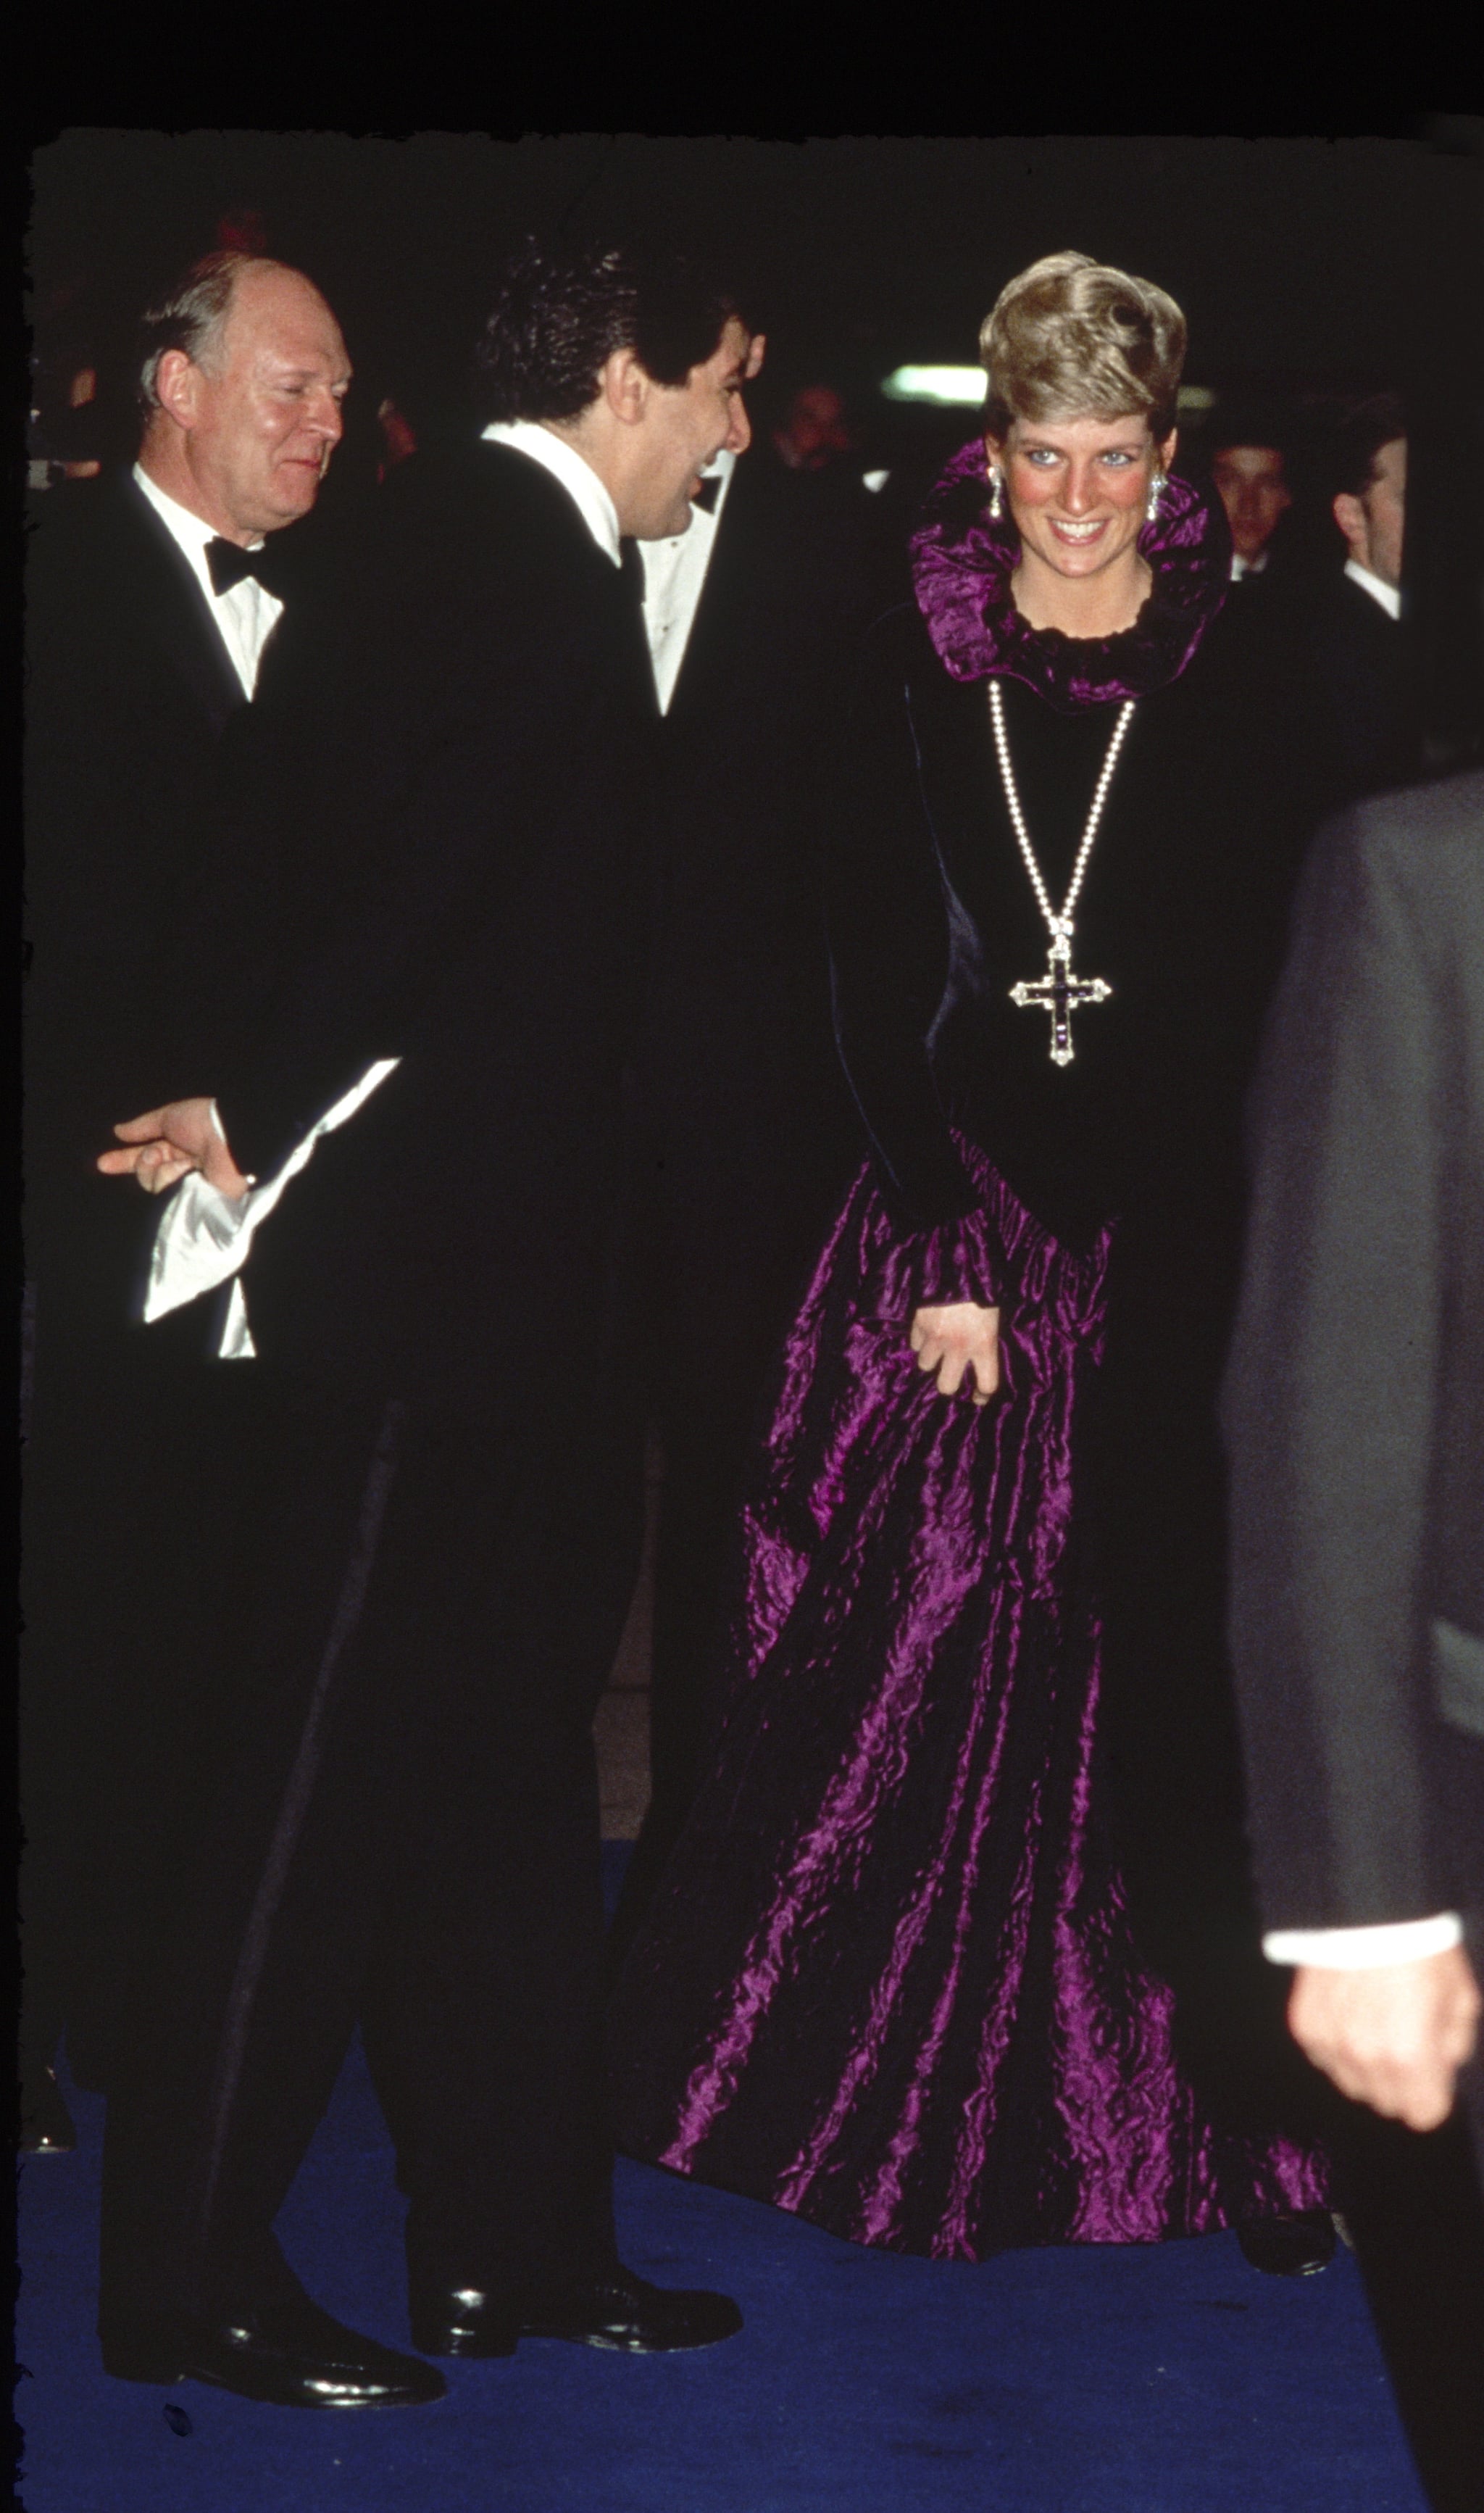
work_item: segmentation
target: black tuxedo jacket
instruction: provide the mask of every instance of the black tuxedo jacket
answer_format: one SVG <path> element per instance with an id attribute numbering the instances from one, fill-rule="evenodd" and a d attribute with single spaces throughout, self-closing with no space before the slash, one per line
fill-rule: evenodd
<path id="1" fill-rule="evenodd" d="M 662 730 L 664 815 L 654 978 L 648 1033 L 650 1095 L 661 1135 L 661 1177 L 674 1261 L 683 1274 L 709 1273 L 715 1254 L 777 1238 L 809 1243 L 824 1230 L 831 1205 L 862 1151 L 834 1047 L 821 898 L 822 840 L 838 799 L 840 730 L 870 596 L 863 526 L 841 501 L 811 494 L 819 488 L 754 454 L 742 459 L 728 492 L 680 675 Z"/>
<path id="2" fill-rule="evenodd" d="M 1294 698 L 1310 719 L 1315 750 L 1308 772 L 1316 778 L 1319 807 L 1326 813 L 1383 789 L 1414 781 L 1422 770 L 1421 712 L 1414 681 L 1411 643 L 1405 622 L 1393 620 L 1361 586 L 1343 574 L 1305 600 L 1273 588 L 1272 608 L 1289 603 Z"/>
<path id="3" fill-rule="evenodd" d="M 197 955 L 206 983 L 177 1089 L 215 1092 L 238 1161 L 264 1177 L 373 1060 L 403 1061 L 348 1126 L 326 1139 L 258 1237 L 244 1280 L 257 1349 L 293 1367 L 473 1411 L 517 1400 L 557 1348 L 604 1336 L 624 1264 L 630 1174 L 626 1079 L 636 1056 L 652 881 L 650 854 L 655 700 L 638 603 L 559 482 L 526 456 L 482 442 L 446 461 L 417 458 L 393 475 L 334 577 L 286 616 L 254 713 L 228 841 L 233 870 Z"/>
<path id="4" fill-rule="evenodd" d="M 1308 866 L 1255 1107 L 1256 1186 L 1240 1321 L 1227 1381 L 1226 1418 L 1232 1472 L 1232 1648 L 1250 1774 L 1251 1827 L 1263 1908 L 1269 1927 L 1328 1927 L 1402 1920 L 1470 1903 L 1479 1867 L 1484 1754 L 1484 775 L 1373 800 L 1322 831 Z"/>
<path id="5" fill-rule="evenodd" d="M 185 907 L 211 878 L 210 798 L 232 737 L 249 711 L 241 682 L 186 559 L 129 475 L 49 493 L 35 521 L 27 562 L 25 779 L 28 929 L 32 954 L 26 1004 L 27 1170 L 30 1268 L 116 1328 L 152 1223 L 141 1199 L 98 1177 L 92 1165 L 116 1121 L 157 1104 L 170 1081 Z"/>

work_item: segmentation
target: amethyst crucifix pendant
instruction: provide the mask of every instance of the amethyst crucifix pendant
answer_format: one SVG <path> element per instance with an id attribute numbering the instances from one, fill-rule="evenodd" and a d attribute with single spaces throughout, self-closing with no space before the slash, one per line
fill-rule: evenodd
<path id="1" fill-rule="evenodd" d="M 1053 927 L 1045 977 L 1036 980 L 1016 982 L 1010 989 L 1011 998 L 1019 1007 L 1034 1006 L 1046 1010 L 1051 1017 L 1050 1060 L 1063 1067 L 1074 1059 L 1070 1017 L 1074 1008 L 1107 1000 L 1113 990 L 1109 982 L 1100 978 L 1088 979 L 1075 977 L 1071 970 L 1072 928 L 1059 920 Z"/>

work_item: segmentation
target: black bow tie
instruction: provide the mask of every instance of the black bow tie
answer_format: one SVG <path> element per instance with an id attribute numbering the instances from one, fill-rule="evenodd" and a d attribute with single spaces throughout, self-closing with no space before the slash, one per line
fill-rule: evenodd
<path id="1" fill-rule="evenodd" d="M 260 564 L 266 556 L 265 549 L 247 549 L 221 537 L 215 537 L 206 545 L 206 557 L 214 591 L 219 596 L 247 578 L 252 577 L 262 582 L 267 582 Z"/>
<path id="2" fill-rule="evenodd" d="M 708 512 L 714 512 L 722 483 L 720 474 L 701 478 L 690 501 Z"/>

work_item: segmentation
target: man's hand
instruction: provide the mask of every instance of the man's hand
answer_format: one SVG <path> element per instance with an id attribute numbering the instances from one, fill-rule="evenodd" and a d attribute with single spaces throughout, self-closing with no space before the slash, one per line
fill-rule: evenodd
<path id="1" fill-rule="evenodd" d="M 233 1199 L 246 1193 L 249 1181 L 239 1170 L 214 1117 L 212 1097 L 202 1096 L 171 1103 L 114 1128 L 114 1133 L 127 1148 L 100 1154 L 97 1166 L 104 1175 L 133 1176 L 145 1191 L 157 1195 L 175 1186 L 189 1171 L 200 1169 L 208 1183 Z"/>
<path id="2" fill-rule="evenodd" d="M 958 1391 L 966 1370 L 972 1373 L 971 1397 L 976 1406 L 986 1405 L 999 1384 L 998 1337 L 999 1309 L 966 1303 L 918 1308 L 913 1319 L 909 1342 L 923 1373 L 936 1373 L 939 1391 L 949 1396 Z"/>
<path id="3" fill-rule="evenodd" d="M 1348 2095 L 1421 2132 L 1436 2128 L 1452 2110 L 1457 2072 L 1473 2051 L 1483 2002 L 1464 1949 L 1460 1946 L 1409 1963 L 1355 1971 L 1301 1965 L 1296 1971 L 1288 2008 L 1289 2028 L 1308 2058 Z"/>

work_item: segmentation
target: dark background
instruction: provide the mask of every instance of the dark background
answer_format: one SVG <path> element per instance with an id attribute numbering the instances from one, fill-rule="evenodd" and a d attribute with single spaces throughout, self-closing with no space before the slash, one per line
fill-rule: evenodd
<path id="1" fill-rule="evenodd" d="M 127 460 L 136 446 L 130 356 L 135 316 L 195 256 L 224 242 L 270 252 L 315 276 L 340 317 L 357 370 L 345 434 L 320 504 L 326 525 L 374 483 L 385 450 L 375 414 L 389 398 L 422 446 L 469 433 L 468 360 L 495 264 L 529 226 L 641 227 L 685 242 L 720 262 L 768 339 L 767 364 L 748 405 L 763 429 L 794 383 L 830 380 L 848 396 L 861 464 L 891 468 L 897 527 L 974 418 L 883 401 L 880 379 L 903 362 L 974 363 L 979 323 L 1005 280 L 1042 253 L 1072 246 L 1157 280 L 1185 306 L 1191 339 L 1186 380 L 1227 410 L 1258 400 L 1295 416 L 1290 470 L 1301 500 L 1288 522 L 1340 565 L 1320 450 L 1334 411 L 1357 393 L 1398 385 L 1413 408 L 1407 575 L 1444 749 L 1479 739 L 1484 537 L 1484 117 L 1431 115 L 1374 137 L 691 138 L 588 134 L 515 139 L 433 130 L 399 139 L 335 132 L 63 130 L 36 145 L 30 161 L 31 457 Z M 1182 412 L 1182 470 L 1199 469 L 1204 413 Z M 69 408 L 81 368 L 98 378 L 86 408 Z"/>
<path id="2" fill-rule="evenodd" d="M 715 251 L 738 273 L 780 365 L 827 366 L 865 393 L 903 359 L 973 361 L 978 323 L 1006 278 L 1039 254 L 1070 245 L 1156 279 L 1179 299 L 1191 321 L 1190 381 L 1275 378 L 1298 387 L 1403 380 L 1449 360 L 1479 381 L 1481 123 L 1433 117 L 1428 138 L 680 139 L 592 135 L 501 140 L 480 134 L 430 132 L 400 140 L 331 133 L 66 131 L 35 149 L 29 239 L 36 346 L 45 379 L 82 344 L 111 367 L 138 305 L 231 221 L 255 220 L 267 250 L 311 271 L 338 310 L 366 384 L 445 407 L 456 392 L 490 265 L 523 226 L 567 218 L 647 223 Z"/>

